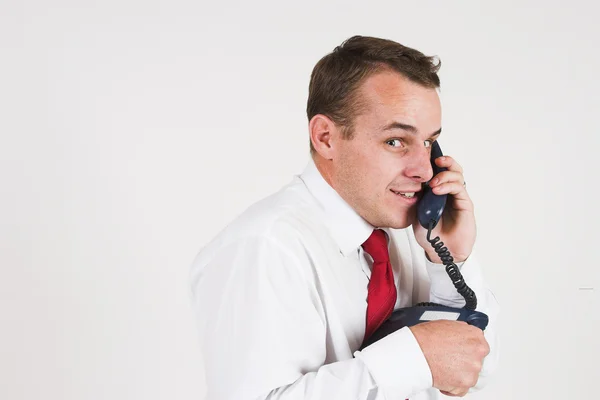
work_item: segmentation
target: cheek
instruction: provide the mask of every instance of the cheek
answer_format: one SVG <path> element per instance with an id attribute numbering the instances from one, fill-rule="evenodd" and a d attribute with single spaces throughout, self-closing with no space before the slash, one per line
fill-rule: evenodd
<path id="1" fill-rule="evenodd" d="M 338 167 L 341 173 L 347 176 L 352 176 L 359 177 L 368 173 L 372 166 L 369 165 L 370 161 L 369 155 L 362 152 L 360 148 L 355 148 L 349 145 L 348 148 L 339 154 L 338 163 Z"/>
<path id="2" fill-rule="evenodd" d="M 340 168 L 340 177 L 344 182 L 345 186 L 358 197 L 382 197 L 390 184 L 394 180 L 393 171 L 394 160 L 379 152 L 373 147 L 373 143 L 356 143 L 347 142 L 348 148 L 340 156 L 338 165 Z"/>
<path id="3" fill-rule="evenodd" d="M 385 189 L 397 178 L 395 171 L 397 171 L 397 167 L 395 167 L 394 162 L 396 160 L 390 160 L 386 159 L 385 155 L 381 155 L 373 160 L 372 164 L 369 169 L 369 173 L 373 182 L 380 190 Z"/>
<path id="4" fill-rule="evenodd" d="M 352 160 L 352 164 L 347 166 L 352 170 L 352 178 L 360 182 L 360 186 L 369 188 L 379 194 L 394 180 L 393 173 L 393 167 L 388 167 L 381 155 L 377 157 L 363 157 L 365 156 L 356 157 Z"/>
<path id="5" fill-rule="evenodd" d="M 354 180 L 354 186 L 362 192 L 358 195 L 364 198 L 368 198 L 370 202 L 378 202 L 385 199 L 389 184 L 389 176 L 384 173 L 382 169 L 372 165 L 362 165 L 360 170 L 353 176 Z"/>

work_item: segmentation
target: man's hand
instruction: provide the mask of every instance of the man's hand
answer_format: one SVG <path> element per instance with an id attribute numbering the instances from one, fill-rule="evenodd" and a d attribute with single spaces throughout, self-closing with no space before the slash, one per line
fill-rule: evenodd
<path id="1" fill-rule="evenodd" d="M 437 320 L 421 323 L 410 327 L 424 354 L 430 368 L 433 379 L 433 386 L 445 394 L 451 396 L 464 396 L 477 382 L 484 358 L 489 354 L 490 349 L 481 329 L 458 321 Z"/>
<path id="2" fill-rule="evenodd" d="M 476 228 L 473 204 L 465 188 L 462 168 L 452 157 L 444 156 L 435 160 L 437 166 L 448 168 L 448 171 L 441 172 L 432 178 L 429 184 L 434 194 L 450 194 L 447 201 L 442 217 L 433 231 L 431 237 L 439 236 L 452 255 L 455 262 L 462 262 L 471 254 L 476 236 Z M 413 230 L 418 243 L 426 252 L 430 260 L 435 263 L 442 263 L 430 243 L 426 239 L 427 229 L 423 228 L 415 217 L 413 225 Z"/>

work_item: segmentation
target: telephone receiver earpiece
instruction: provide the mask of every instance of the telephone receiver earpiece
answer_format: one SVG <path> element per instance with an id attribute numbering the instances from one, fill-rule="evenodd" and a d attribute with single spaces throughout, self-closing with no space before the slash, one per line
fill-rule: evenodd
<path id="1" fill-rule="evenodd" d="M 417 208 L 417 214 L 418 220 L 422 227 L 428 230 L 430 222 L 433 222 L 433 227 L 435 227 L 442 215 L 447 199 L 447 195 L 437 195 L 433 193 L 431 188 L 427 182 L 423 190 L 424 191 L 423 196 L 419 202 Z M 444 156 L 437 141 L 434 141 L 431 146 L 431 156 L 430 160 L 433 171 L 433 178 L 439 173 L 448 169 L 446 168 L 440 167 L 435 164 L 434 160 L 439 157 Z"/>

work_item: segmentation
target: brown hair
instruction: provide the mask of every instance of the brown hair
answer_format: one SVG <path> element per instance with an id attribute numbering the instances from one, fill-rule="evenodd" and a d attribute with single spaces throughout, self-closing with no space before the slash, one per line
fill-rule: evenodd
<path id="1" fill-rule="evenodd" d="M 426 56 L 417 50 L 402 45 L 390 40 L 372 37 L 354 36 L 345 41 L 324 57 L 315 66 L 311 75 L 307 105 L 307 114 L 309 122 L 317 113 L 325 115 L 342 128 L 343 137 L 350 140 L 353 135 L 353 120 L 361 112 L 364 107 L 358 95 L 358 90 L 362 82 L 371 75 L 387 69 L 398 72 L 408 79 L 425 87 L 432 88 L 439 88 L 440 82 L 437 73 L 441 65 L 439 58 Z M 311 155 L 315 151 L 311 141 L 310 145 Z"/>

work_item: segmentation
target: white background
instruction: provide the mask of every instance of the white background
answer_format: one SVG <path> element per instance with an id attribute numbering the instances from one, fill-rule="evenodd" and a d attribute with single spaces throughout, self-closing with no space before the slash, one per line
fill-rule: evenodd
<path id="1" fill-rule="evenodd" d="M 308 159 L 308 137 L 305 110 L 310 72 L 317 61 L 354 33 L 389 38 L 442 59 L 443 149 L 462 163 L 478 219 L 477 254 L 502 307 L 502 357 L 495 381 L 475 399 L 589 399 L 597 396 L 600 270 L 597 166 L 600 57 L 598 53 L 599 27 L 595 2 L 418 2 L 265 2 L 79 1 L 0 1 L 0 398 L 9 400 L 156 399 L 203 399 L 203 369 L 188 292 L 188 268 L 199 249 L 247 206 L 281 187 L 302 171 Z"/>

